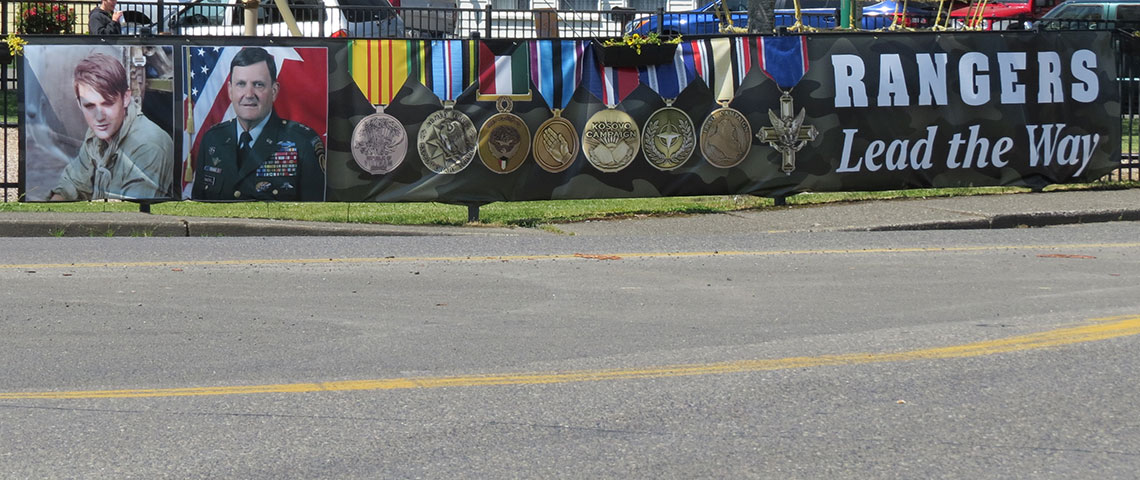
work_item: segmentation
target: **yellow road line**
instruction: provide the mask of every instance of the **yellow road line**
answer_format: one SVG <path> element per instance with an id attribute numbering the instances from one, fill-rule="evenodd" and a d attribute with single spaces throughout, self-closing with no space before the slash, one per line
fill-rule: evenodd
<path id="1" fill-rule="evenodd" d="M 354 264 L 410 262 L 465 262 L 582 259 L 671 258 L 721 256 L 779 256 L 802 255 L 921 253 L 999 251 L 1109 248 L 1140 248 L 1140 242 L 1125 243 L 1101 243 L 1079 244 L 971 246 L 878 248 L 864 249 L 827 249 L 805 250 L 669 252 L 657 253 L 588 253 L 487 256 L 411 257 L 312 258 L 304 259 L 255 259 L 130 262 L 49 263 L 37 264 L 0 264 L 0 269 L 96 268 L 119 267 L 153 267 L 300 264 Z"/>
<path id="2" fill-rule="evenodd" d="M 964 358 L 1076 344 L 1140 334 L 1140 314 L 1097 319 L 1088 324 L 1019 336 L 952 346 L 893 353 L 862 353 L 754 360 L 627 369 L 592 370 L 560 373 L 524 373 L 443 377 L 400 378 L 312 383 L 184 388 L 41 392 L 22 392 L 0 393 L 0 399 L 13 400 L 42 399 L 74 399 L 209 396 L 250 394 L 419 389 L 428 388 L 548 384 L 594 381 L 674 377 L 764 371 L 825 366 L 839 366 L 923 360 Z"/>

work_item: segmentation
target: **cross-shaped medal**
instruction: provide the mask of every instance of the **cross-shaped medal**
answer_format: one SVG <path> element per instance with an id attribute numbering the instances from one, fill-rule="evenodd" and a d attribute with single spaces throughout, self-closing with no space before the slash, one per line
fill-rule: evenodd
<path id="1" fill-rule="evenodd" d="M 783 155 L 781 170 L 788 175 L 795 170 L 795 154 L 805 146 L 807 142 L 812 141 L 818 136 L 818 130 L 812 125 L 803 126 L 805 110 L 801 108 L 799 115 L 794 115 L 793 101 L 789 91 L 784 91 L 780 98 L 780 115 L 769 109 L 769 116 L 772 122 L 772 127 L 764 127 L 755 135 L 763 142 L 768 143 Z"/>

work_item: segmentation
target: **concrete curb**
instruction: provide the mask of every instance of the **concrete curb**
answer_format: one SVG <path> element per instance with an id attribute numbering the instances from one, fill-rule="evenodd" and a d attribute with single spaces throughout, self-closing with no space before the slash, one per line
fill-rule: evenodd
<path id="1" fill-rule="evenodd" d="M 1123 209 L 1121 210 L 1049 212 L 1041 212 L 992 215 L 984 218 L 913 223 L 842 229 L 839 231 L 901 231 L 926 230 L 983 229 L 1031 228 L 1060 225 L 1109 222 L 1120 221 L 1140 221 L 1140 209 Z"/>
<path id="2" fill-rule="evenodd" d="M 292 221 L 260 219 L 244 219 L 180 217 L 134 213 L 87 213 L 73 214 L 48 212 L 38 213 L 8 212 L 0 215 L 0 237 L 202 237 L 257 236 L 490 236 L 500 235 L 513 236 L 545 233 L 534 229 L 505 227 L 459 226 L 411 226 Z"/>

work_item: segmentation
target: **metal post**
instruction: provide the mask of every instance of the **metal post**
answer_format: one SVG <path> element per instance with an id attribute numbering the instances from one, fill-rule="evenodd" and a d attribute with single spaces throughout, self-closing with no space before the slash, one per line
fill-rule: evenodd
<path id="1" fill-rule="evenodd" d="M 775 196 L 777 197 L 773 197 L 774 205 L 775 206 L 785 206 L 787 205 L 786 198 L 785 196 Z"/>
<path id="2" fill-rule="evenodd" d="M 141 213 L 150 214 L 151 212 L 151 204 L 147 202 L 140 202 L 139 205 L 139 212 Z"/>
<path id="3" fill-rule="evenodd" d="M 488 39 L 492 38 L 492 7 L 489 3 L 485 9 L 485 27 L 484 38 Z"/>
<path id="4" fill-rule="evenodd" d="M 163 33 L 164 29 L 165 17 L 164 0 L 158 0 L 157 5 L 157 33 L 159 34 Z"/>
<path id="5" fill-rule="evenodd" d="M 663 19 L 664 13 L 664 9 L 660 7 L 657 10 L 657 19 L 656 23 L 657 27 L 656 32 L 657 30 L 658 35 L 661 35 L 663 26 L 664 18 Z"/>
<path id="6" fill-rule="evenodd" d="M 471 204 L 467 204 L 468 212 L 468 216 L 467 223 L 474 223 L 479 222 L 479 211 L 481 204 L 475 203 Z"/>
<path id="7" fill-rule="evenodd" d="M 854 8 L 854 0 L 842 0 L 840 3 L 840 27 L 844 29 L 848 29 L 852 28 L 851 21 L 851 15 Z"/>

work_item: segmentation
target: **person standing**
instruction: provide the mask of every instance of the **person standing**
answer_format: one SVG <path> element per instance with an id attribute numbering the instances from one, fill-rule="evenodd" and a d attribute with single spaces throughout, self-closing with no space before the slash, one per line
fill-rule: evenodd
<path id="1" fill-rule="evenodd" d="M 122 34 L 122 28 L 119 22 L 123 15 L 123 11 L 116 11 L 117 0 L 102 0 L 99 6 L 95 7 L 91 12 L 89 16 L 89 34 L 96 35 L 118 35 Z"/>
<path id="2" fill-rule="evenodd" d="M 235 118 L 215 124 L 204 133 L 196 158 L 195 177 L 191 198 L 195 200 L 242 200 L 323 201 L 325 197 L 324 146 L 320 136 L 309 126 L 279 117 L 273 107 L 280 91 L 275 58 L 261 47 L 246 47 L 236 54 L 231 62 L 227 91 Z"/>

